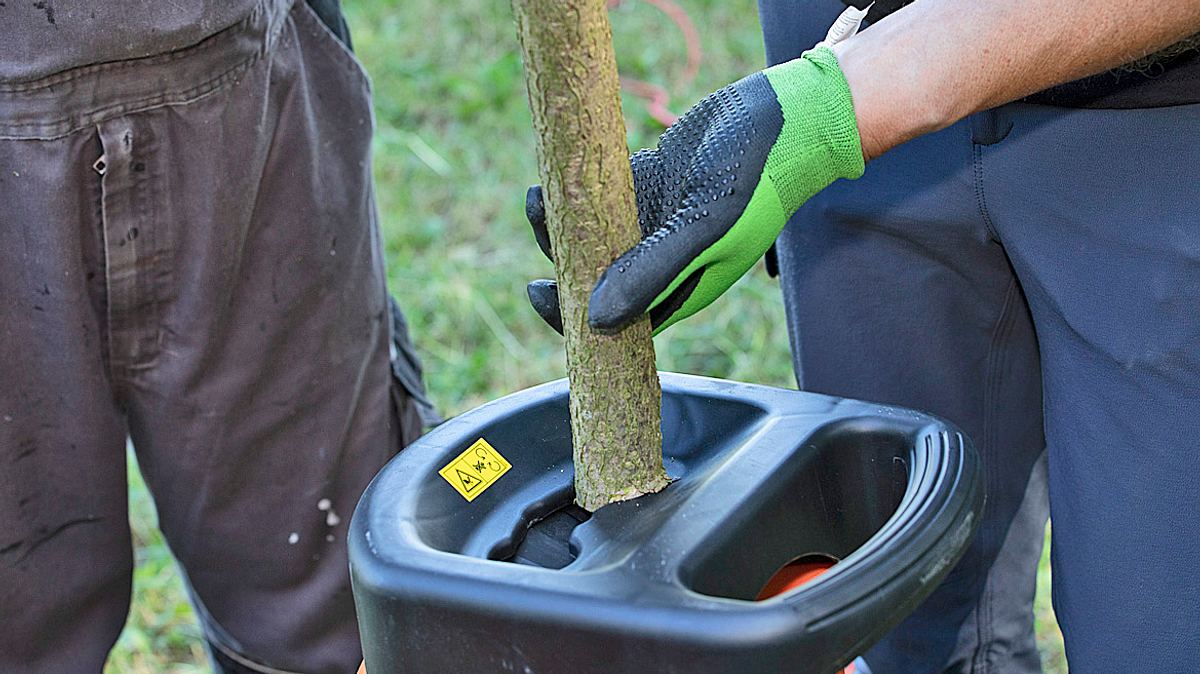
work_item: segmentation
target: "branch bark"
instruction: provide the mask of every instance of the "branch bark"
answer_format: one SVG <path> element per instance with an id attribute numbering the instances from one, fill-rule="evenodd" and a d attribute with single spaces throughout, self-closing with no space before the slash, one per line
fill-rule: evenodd
<path id="1" fill-rule="evenodd" d="M 648 319 L 610 336 L 594 333 L 587 325 L 587 305 L 591 290 L 605 267 L 640 240 L 624 123 L 621 115 L 618 76 L 605 0 L 511 0 L 525 62 L 526 81 L 535 131 L 548 228 L 554 252 L 567 353 L 577 503 L 590 511 L 609 503 L 657 491 L 668 483 L 663 465 L 660 424 L 661 398 Z"/>

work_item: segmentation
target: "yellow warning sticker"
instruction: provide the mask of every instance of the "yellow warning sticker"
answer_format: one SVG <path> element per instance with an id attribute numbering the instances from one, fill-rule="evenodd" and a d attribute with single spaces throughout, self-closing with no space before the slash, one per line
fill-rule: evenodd
<path id="1" fill-rule="evenodd" d="M 511 468 L 511 464 L 506 460 L 485 439 L 481 438 L 439 471 L 440 475 L 469 502 L 473 500 L 494 483 Z"/>

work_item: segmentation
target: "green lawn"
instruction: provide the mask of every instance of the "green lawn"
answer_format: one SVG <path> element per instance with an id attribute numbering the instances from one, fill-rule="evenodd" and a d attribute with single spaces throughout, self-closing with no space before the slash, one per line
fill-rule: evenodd
<path id="1" fill-rule="evenodd" d="M 533 144 L 515 36 L 507 3 L 502 0 L 344 0 L 359 54 L 373 78 L 378 127 L 375 165 L 392 289 L 407 311 L 426 366 L 432 395 L 445 412 L 453 414 L 514 390 L 565 375 L 561 340 L 539 322 L 525 300 L 525 281 L 553 272 L 534 244 L 522 216 L 523 190 L 536 176 Z M 699 317 L 674 328 L 656 340 L 660 368 L 793 387 L 782 308 L 776 284 L 759 268 Z M 134 603 L 129 622 L 106 670 L 112 673 L 207 672 L 196 626 L 168 550 L 154 524 L 153 507 L 135 469 L 131 469 L 131 512 L 138 558 Z M 706 56 L 696 82 L 685 91 L 671 90 L 678 108 L 764 64 L 754 0 L 680 0 L 699 25 Z M 669 83 L 683 70 L 684 46 L 671 25 L 646 4 L 630 0 L 612 13 L 622 71 L 639 78 Z M 1039 586 L 1039 634 L 1049 674 L 1067 671 L 1048 599 L 1049 568 L 1044 560 Z M 634 100 L 625 102 L 631 148 L 651 144 L 661 130 Z"/>

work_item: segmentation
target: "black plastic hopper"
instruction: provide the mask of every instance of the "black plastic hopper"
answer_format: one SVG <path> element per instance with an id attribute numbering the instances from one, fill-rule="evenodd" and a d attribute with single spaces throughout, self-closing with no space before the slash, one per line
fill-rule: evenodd
<path id="1" fill-rule="evenodd" d="M 368 672 L 569 673 L 828 673 L 840 669 L 911 612 L 953 566 L 969 541 L 984 501 L 978 457 L 960 432 L 941 420 L 908 410 L 802 392 L 663 373 L 663 431 L 666 468 L 675 481 L 661 493 L 602 508 L 590 516 L 573 506 L 571 452 L 565 380 L 529 389 L 477 408 L 440 426 L 388 463 L 362 497 L 350 528 L 350 562 Z M 438 473 L 482 438 L 512 466 L 497 478 L 483 466 L 468 499 Z M 841 560 L 820 578 L 777 597 L 754 601 L 770 577 L 790 561 L 814 554 Z"/>

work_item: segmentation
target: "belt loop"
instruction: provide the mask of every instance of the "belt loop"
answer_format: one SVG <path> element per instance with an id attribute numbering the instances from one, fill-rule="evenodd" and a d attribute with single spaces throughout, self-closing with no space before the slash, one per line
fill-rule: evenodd
<path id="1" fill-rule="evenodd" d="M 985 146 L 993 145 L 1002 141 L 1006 138 L 1013 128 L 1013 122 L 1006 112 L 1006 108 L 1002 106 L 977 113 L 970 117 L 971 140 L 974 144 Z"/>

